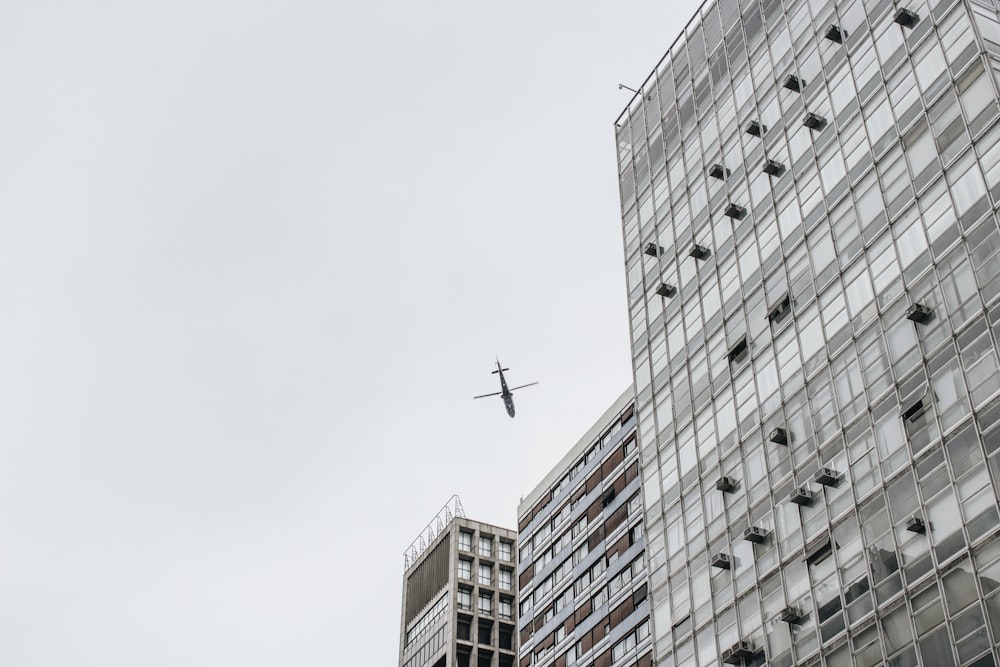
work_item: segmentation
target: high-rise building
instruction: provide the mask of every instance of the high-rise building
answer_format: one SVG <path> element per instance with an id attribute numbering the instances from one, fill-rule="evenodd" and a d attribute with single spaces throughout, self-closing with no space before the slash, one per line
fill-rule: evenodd
<path id="1" fill-rule="evenodd" d="M 516 533 L 511 530 L 467 519 L 456 495 L 441 510 L 404 554 L 406 568 L 403 587 L 399 663 L 400 667 L 513 667 L 516 662 Z"/>
<path id="2" fill-rule="evenodd" d="M 616 123 L 656 665 L 732 665 L 996 665 L 1000 627 L 1000 517 L 997 505 L 1000 474 L 1000 237 L 996 208 L 1000 201 L 1000 18 L 993 0 L 720 0 L 704 3 Z"/>
<path id="3" fill-rule="evenodd" d="M 518 535 L 520 616 L 518 622 L 520 667 L 569 667 L 575 665 L 647 667 L 652 664 L 639 472 L 633 390 L 630 386 L 531 493 L 520 502 Z"/>

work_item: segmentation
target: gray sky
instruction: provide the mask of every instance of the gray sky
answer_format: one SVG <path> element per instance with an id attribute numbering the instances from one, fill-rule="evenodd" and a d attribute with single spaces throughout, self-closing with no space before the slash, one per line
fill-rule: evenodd
<path id="1" fill-rule="evenodd" d="M 86 3 L 10 0 L 0 5 L 0 470 L 0 663 L 13 666 L 391 665 L 396 661 L 403 550 L 453 492 L 461 494 L 468 516 L 514 527 L 517 503 L 623 390 L 631 378 L 612 122 L 630 98 L 616 84 L 639 85 L 696 9 L 697 2 L 333 2 L 230 0 Z M 494 354 L 509 366 L 512 383 L 542 382 L 517 394 L 518 419 L 510 421 L 498 399 L 472 401 L 470 396 L 495 390 Z"/>

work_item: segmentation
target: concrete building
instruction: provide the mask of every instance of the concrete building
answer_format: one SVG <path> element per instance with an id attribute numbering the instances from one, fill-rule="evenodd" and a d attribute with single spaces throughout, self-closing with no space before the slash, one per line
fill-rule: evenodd
<path id="1" fill-rule="evenodd" d="M 1000 21 L 996 3 L 985 0 L 715 0 L 704 4 L 616 122 L 626 264 L 656 665 L 768 664 L 781 667 L 819 665 L 996 665 L 1000 638 L 1000 517 L 997 505 L 1000 470 L 1000 232 L 996 213 L 1000 198 Z"/>
<path id="2" fill-rule="evenodd" d="M 406 568 L 403 587 L 399 663 L 400 667 L 514 667 L 516 660 L 516 533 L 511 530 L 467 519 L 456 495 L 442 509 L 404 554 Z"/>
<path id="3" fill-rule="evenodd" d="M 519 623 L 519 666 L 626 665 L 651 666 L 651 654 L 640 484 L 633 391 L 630 386 L 518 507 L 519 591 L 521 601 Z"/>

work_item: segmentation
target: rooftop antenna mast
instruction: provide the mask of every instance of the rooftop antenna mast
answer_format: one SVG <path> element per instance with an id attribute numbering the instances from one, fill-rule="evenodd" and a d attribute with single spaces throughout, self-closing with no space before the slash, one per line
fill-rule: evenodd
<path id="1" fill-rule="evenodd" d="M 419 557 L 447 527 L 455 518 L 462 518 L 466 516 L 459 496 L 455 493 L 422 530 L 418 536 L 404 552 L 404 566 L 408 568 L 417 561 Z"/>

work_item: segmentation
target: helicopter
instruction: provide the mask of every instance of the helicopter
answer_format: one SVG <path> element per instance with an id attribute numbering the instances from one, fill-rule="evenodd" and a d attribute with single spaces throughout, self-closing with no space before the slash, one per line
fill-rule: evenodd
<path id="1" fill-rule="evenodd" d="M 491 374 L 499 374 L 501 389 L 502 391 L 483 395 L 475 396 L 472 398 L 476 399 L 498 395 L 502 397 L 507 412 L 510 417 L 514 419 L 515 413 L 515 409 L 513 401 L 513 391 L 538 384 L 537 381 L 509 389 L 504 376 L 504 371 L 509 371 L 509 368 L 502 368 L 497 357 L 496 364 L 497 370 L 492 371 Z"/>

